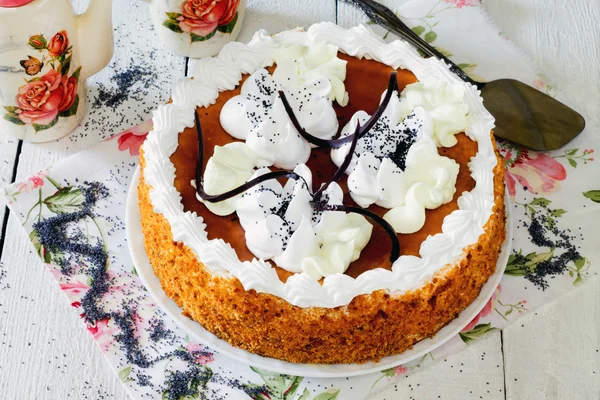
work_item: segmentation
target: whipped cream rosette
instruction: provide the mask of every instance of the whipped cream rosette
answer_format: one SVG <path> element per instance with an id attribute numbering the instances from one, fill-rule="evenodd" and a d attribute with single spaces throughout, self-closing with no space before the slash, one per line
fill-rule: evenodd
<path id="1" fill-rule="evenodd" d="M 326 44 L 316 43 L 308 46 L 294 45 L 281 48 L 275 57 L 277 68 L 273 75 L 274 79 L 283 82 L 288 82 L 295 87 L 304 86 L 312 80 L 325 78 L 330 82 L 331 88 L 328 99 L 337 101 L 342 106 L 347 105 L 349 98 L 348 94 L 345 90 L 344 81 L 346 77 L 346 61 L 342 60 L 337 57 L 338 50 L 337 46 Z"/>
<path id="2" fill-rule="evenodd" d="M 457 143 L 455 135 L 466 130 L 467 126 L 467 120 L 469 108 L 464 101 L 465 90 L 464 85 L 457 83 L 449 83 L 445 81 L 430 78 L 422 82 L 417 82 L 409 85 L 401 92 L 400 112 L 402 116 L 408 115 L 417 107 L 421 107 L 428 111 L 429 115 L 433 121 L 433 137 L 437 146 L 452 147 Z"/>
<path id="3" fill-rule="evenodd" d="M 438 154 L 437 145 L 451 147 L 457 142 L 454 135 L 465 129 L 468 108 L 463 101 L 464 89 L 460 86 L 432 80 L 425 84 L 418 82 L 406 86 L 400 96 L 393 94 L 383 114 L 372 129 L 358 141 L 352 160 L 348 169 L 348 186 L 352 199 L 360 206 L 365 208 L 373 204 L 390 209 L 384 217 L 398 233 L 406 234 L 415 232 L 422 228 L 425 222 L 425 209 L 433 209 L 452 200 L 454 193 L 459 167 L 456 161 Z M 365 123 L 371 115 L 359 110 L 342 130 L 341 137 L 349 136 L 357 122 Z M 340 166 L 349 151 L 349 144 L 331 150 L 332 161 Z"/>
<path id="4" fill-rule="evenodd" d="M 225 131 L 237 139 L 245 140 L 248 147 L 257 154 L 258 166 L 275 166 L 286 169 L 292 169 L 297 165 L 308 160 L 311 148 L 309 143 L 303 139 L 291 123 L 278 96 L 278 90 L 282 89 L 286 90 L 300 121 L 306 126 L 311 128 L 319 138 L 329 139 L 337 134 L 338 124 L 336 114 L 328 97 L 332 87 L 328 80 L 323 78 L 315 79 L 302 86 L 286 85 L 275 80 L 266 69 L 260 69 L 249 77 L 242 86 L 240 95 L 234 97 L 225 104 L 220 115 L 220 122 Z"/>
<path id="5" fill-rule="evenodd" d="M 268 180 L 246 191 L 237 202 L 237 214 L 244 229 L 247 246 L 257 257 L 274 260 L 277 265 L 291 272 L 298 273 L 305 272 L 315 279 L 335 273 L 343 273 L 352 261 L 357 260 L 370 238 L 373 227 L 363 216 L 349 213 L 316 210 L 312 205 L 312 173 L 304 164 L 299 164 L 293 171 L 303 179 L 294 180 L 289 179 L 283 187 L 277 180 Z M 320 198 L 321 203 L 329 205 L 342 204 L 343 194 L 341 188 L 335 183 L 331 183 Z M 254 173 L 253 179 L 269 172 L 269 168 L 261 168 Z"/>
<path id="6" fill-rule="evenodd" d="M 209 194 L 214 195 L 226 192 L 235 188 L 248 181 L 252 176 L 257 165 L 257 156 L 245 143 L 239 142 L 234 142 L 221 146 L 215 146 L 213 155 L 208 161 L 205 169 L 204 180 L 204 189 Z M 203 202 L 212 213 L 222 216 L 226 216 L 236 211 L 236 203 L 241 194 L 230 199 L 215 203 L 207 202 Z"/>

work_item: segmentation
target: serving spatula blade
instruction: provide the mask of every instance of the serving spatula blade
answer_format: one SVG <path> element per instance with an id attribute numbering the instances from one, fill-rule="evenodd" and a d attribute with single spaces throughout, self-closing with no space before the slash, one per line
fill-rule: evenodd
<path id="1" fill-rule="evenodd" d="M 494 135 L 498 137 L 524 146 L 537 151 L 546 151 L 555 150 L 565 145 L 580 133 L 585 128 L 585 120 L 580 114 L 562 103 L 530 86 L 513 79 L 499 79 L 485 84 L 481 92 L 485 108 L 495 117 Z"/>
<path id="2" fill-rule="evenodd" d="M 585 128 L 585 120 L 581 115 L 572 109 L 548 95 L 514 79 L 501 79 L 485 83 L 475 81 L 450 60 L 426 42 L 406 25 L 388 8 L 373 0 L 342 0 L 360 8 L 373 22 L 386 28 L 395 33 L 412 44 L 428 56 L 432 56 L 442 60 L 450 66 L 450 70 L 463 80 L 476 86 L 480 89 L 484 104 L 487 109 L 495 118 L 495 136 L 538 151 L 549 151 L 558 149 L 568 143 Z"/>

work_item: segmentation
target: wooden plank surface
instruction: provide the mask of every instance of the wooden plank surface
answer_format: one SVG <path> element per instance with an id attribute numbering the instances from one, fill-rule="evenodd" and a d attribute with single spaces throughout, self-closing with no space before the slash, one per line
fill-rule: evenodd
<path id="1" fill-rule="evenodd" d="M 533 315 L 529 315 L 504 329 L 504 347 L 507 390 L 507 399 L 517 400 L 526 399 L 600 399 L 600 295 L 600 279 L 595 278 L 584 286 L 565 295 L 559 300 L 539 309 Z"/>
<path id="2" fill-rule="evenodd" d="M 496 333 L 466 350 L 399 381 L 393 396 L 374 393 L 373 399 L 578 399 L 600 399 L 600 298 L 600 282 L 596 279 L 580 289 L 522 319 L 501 333 Z M 0 392 L 5 399 L 127 399 L 126 394 L 77 316 L 66 304 L 53 279 L 32 252 L 27 238 L 16 220 L 11 219 L 6 229 L 4 252 L 0 263 Z M 43 145 L 23 144 L 16 178 L 23 178 L 81 149 L 149 117 L 151 110 L 168 98 L 170 84 L 185 73 L 185 60 L 165 49 L 152 30 L 147 6 L 141 1 L 115 0 L 114 10 L 117 44 L 113 65 L 88 81 L 90 110 L 84 122 L 73 135 L 60 141 Z M 600 20 L 600 2 L 585 0 L 549 0 L 486 0 L 484 4 L 494 22 L 532 57 L 543 72 L 565 89 L 564 100 L 579 105 L 596 133 L 600 130 L 600 118 L 596 115 L 600 107 L 600 49 L 597 45 L 600 34 L 595 21 Z M 250 0 L 248 13 L 239 40 L 248 41 L 255 30 L 264 28 L 271 33 L 326 20 L 349 26 L 365 20 L 358 12 L 332 0 Z M 135 91 L 135 95 L 113 109 L 101 103 L 93 107 L 94 98 L 100 93 L 110 93 L 117 85 L 111 79 L 116 73 L 129 71 L 137 62 L 149 66 L 156 72 L 158 83 L 147 90 Z M 2 135 L 0 139 L 0 186 L 11 179 L 17 151 L 17 141 Z M 76 7 L 81 11 L 87 0 L 77 0 Z M 398 4 L 399 0 L 385 0 L 388 5 Z M 132 106 L 137 112 L 125 112 Z M 0 210 L 1 221 L 5 210 Z"/>
<path id="3" fill-rule="evenodd" d="M 586 285 L 568 294 L 518 321 L 504 330 L 504 346 L 507 399 L 600 399 L 600 280 L 596 277 Z M 521 48 L 530 55 L 534 63 L 561 90 L 558 99 L 575 108 L 585 116 L 587 124 L 586 132 L 597 137 L 600 130 L 600 47 L 598 43 L 600 32 L 597 22 L 600 18 L 600 1 L 577 0 L 569 1 L 555 0 L 544 2 L 529 0 L 488 0 L 483 3 L 495 23 Z M 586 238 L 587 245 L 596 247 L 600 241 L 596 238 Z M 590 180 L 600 185 L 600 176 L 590 176 Z"/>

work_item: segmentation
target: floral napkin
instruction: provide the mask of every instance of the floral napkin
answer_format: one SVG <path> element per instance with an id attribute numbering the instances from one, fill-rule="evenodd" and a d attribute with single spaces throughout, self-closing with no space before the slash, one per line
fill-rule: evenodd
<path id="1" fill-rule="evenodd" d="M 96 341 L 132 398 L 287 399 L 291 400 L 362 399 L 377 391 L 391 392 L 398 378 L 463 349 L 492 331 L 506 326 L 524 314 L 554 299 L 597 274 L 600 262 L 600 250 L 584 238 L 597 232 L 594 222 L 600 215 L 600 188 L 585 177 L 600 175 L 600 163 L 594 161 L 596 149 L 600 149 L 599 138 L 587 130 L 564 149 L 551 153 L 537 153 L 505 143 L 499 144 L 506 163 L 506 184 L 512 201 L 514 224 L 513 250 L 501 283 L 490 301 L 475 319 L 458 335 L 441 347 L 410 363 L 353 379 L 316 379 L 276 374 L 236 362 L 194 342 L 160 310 L 145 290 L 134 269 L 127 249 L 124 220 L 126 197 L 130 181 L 136 168 L 139 149 L 152 125 L 146 122 L 117 135 L 95 147 L 70 157 L 52 167 L 4 189 L 2 193 L 12 212 L 21 222 L 33 245 L 56 279 L 74 310 L 82 315 L 82 323 Z M 503 77 L 516 78 L 560 99 L 560 91 L 529 65 L 525 56 L 491 24 L 477 0 L 416 0 L 405 3 L 396 11 L 420 36 L 450 57 L 474 78 L 488 80 Z M 373 28 L 387 40 L 394 40 L 393 35 L 377 27 Z"/>

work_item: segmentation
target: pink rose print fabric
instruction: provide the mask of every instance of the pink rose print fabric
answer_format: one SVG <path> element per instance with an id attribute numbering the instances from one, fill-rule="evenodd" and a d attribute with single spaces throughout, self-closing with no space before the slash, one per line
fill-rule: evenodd
<path id="1" fill-rule="evenodd" d="M 476 6 L 480 5 L 480 4 L 479 0 L 445 0 L 446 3 L 451 4 L 457 7 L 457 8 L 461 8 L 467 6 Z"/>
<path id="2" fill-rule="evenodd" d="M 118 140 L 118 147 L 119 151 L 128 151 L 131 156 L 138 156 L 141 146 L 145 140 L 148 134 L 152 129 L 152 121 L 148 121 L 141 124 L 137 125 L 122 133 L 112 138 Z"/>
<path id="3" fill-rule="evenodd" d="M 548 193 L 558 189 L 560 182 L 565 180 L 567 176 L 566 168 L 558 161 L 548 154 L 535 152 L 524 148 L 519 148 L 508 146 L 503 149 L 502 153 L 506 162 L 506 171 L 505 176 L 507 189 L 511 196 L 515 196 L 518 187 L 533 194 L 544 193 Z"/>

